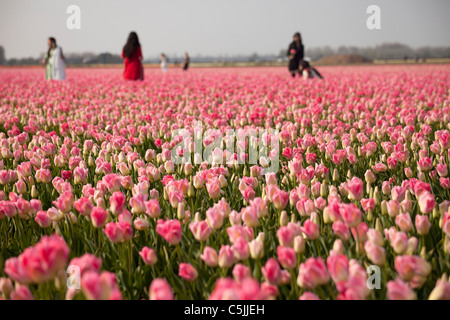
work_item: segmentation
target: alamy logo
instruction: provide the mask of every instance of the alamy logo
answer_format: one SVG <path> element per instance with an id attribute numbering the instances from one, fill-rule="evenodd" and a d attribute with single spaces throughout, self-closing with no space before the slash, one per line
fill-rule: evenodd
<path id="1" fill-rule="evenodd" d="M 76 265 L 69 265 L 66 272 L 68 276 L 66 284 L 68 289 L 75 289 L 79 290 L 81 288 L 80 283 L 81 274 L 80 267 Z"/>
<path id="2" fill-rule="evenodd" d="M 372 290 L 375 289 L 380 289 L 381 287 L 381 271 L 379 266 L 374 265 L 370 265 L 367 269 L 366 271 L 369 277 L 368 278 L 366 282 L 367 287 Z"/>
<path id="3" fill-rule="evenodd" d="M 79 6 L 77 5 L 71 5 L 67 7 L 66 12 L 69 15 L 66 21 L 66 25 L 69 30 L 80 30 L 81 28 L 81 10 Z"/>
<path id="4" fill-rule="evenodd" d="M 370 5 L 367 9 L 366 13 L 371 14 L 367 19 L 366 24 L 366 25 L 369 30 L 376 30 L 374 29 L 380 30 L 381 28 L 381 10 L 379 6 L 377 5 Z"/>
<path id="5" fill-rule="evenodd" d="M 260 129 L 249 128 L 236 130 L 232 129 L 228 129 L 224 132 L 214 129 L 203 130 L 202 122 L 197 121 L 192 130 L 182 129 L 173 131 L 172 135 L 172 139 L 176 144 L 172 151 L 171 158 L 174 164 L 193 163 L 198 165 L 206 161 L 209 165 L 237 165 L 241 164 L 260 165 L 263 169 L 263 174 L 277 172 L 279 168 L 279 130 L 258 128 Z"/>

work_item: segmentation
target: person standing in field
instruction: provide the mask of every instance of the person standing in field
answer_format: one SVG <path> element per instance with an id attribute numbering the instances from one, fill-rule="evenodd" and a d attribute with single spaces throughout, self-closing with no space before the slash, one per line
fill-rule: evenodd
<path id="1" fill-rule="evenodd" d="M 65 58 L 62 51 L 62 48 L 58 46 L 54 37 L 50 37 L 48 40 L 48 45 L 49 49 L 48 49 L 46 58 L 43 59 L 42 62 L 46 67 L 45 80 L 65 80 L 66 75 L 65 74 L 65 64 L 64 62 Z"/>
<path id="2" fill-rule="evenodd" d="M 142 61 L 143 57 L 142 55 L 141 46 L 136 32 L 131 32 L 128 37 L 127 41 L 123 48 L 122 53 L 122 58 L 124 59 L 124 63 L 125 69 L 124 68 L 123 78 L 126 80 L 144 80 L 144 75 Z"/>
<path id="3" fill-rule="evenodd" d="M 168 59 L 164 53 L 161 53 L 160 57 L 160 61 L 161 69 L 164 73 L 166 73 L 168 68 Z"/>
<path id="4" fill-rule="evenodd" d="M 190 58 L 187 52 L 186 51 L 184 60 L 183 65 L 183 70 L 186 71 L 188 70 L 190 61 Z"/>
<path id="5" fill-rule="evenodd" d="M 304 47 L 302 41 L 301 36 L 299 32 L 296 32 L 293 37 L 293 41 L 289 46 L 287 53 L 287 55 L 289 58 L 289 66 L 288 64 L 289 71 L 294 78 L 297 73 L 300 77 L 299 68 L 304 57 Z"/>

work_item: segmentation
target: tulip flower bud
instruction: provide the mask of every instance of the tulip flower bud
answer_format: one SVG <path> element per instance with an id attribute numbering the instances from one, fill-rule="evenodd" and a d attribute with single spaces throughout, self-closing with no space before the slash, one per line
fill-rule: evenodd
<path id="1" fill-rule="evenodd" d="M 333 244 L 333 253 L 336 254 L 344 254 L 344 248 L 343 243 L 341 239 L 336 239 Z"/>
<path id="2" fill-rule="evenodd" d="M 185 214 L 184 203 L 180 202 L 179 204 L 178 202 L 177 215 L 178 220 L 183 220 L 185 218 Z"/>
<path id="3" fill-rule="evenodd" d="M 415 251 L 417 250 L 418 244 L 418 239 L 416 237 L 412 237 L 408 239 L 408 243 L 406 251 L 406 254 L 410 255 L 414 255 Z"/>
<path id="4" fill-rule="evenodd" d="M 425 260 L 427 260 L 427 253 L 426 248 L 427 247 L 423 246 L 420 252 L 420 256 Z"/>
<path id="5" fill-rule="evenodd" d="M 441 213 L 440 215 L 440 213 L 436 207 L 433 209 L 433 213 L 432 215 L 434 219 L 436 219 L 440 217 L 442 214 L 442 217 L 444 213 Z"/>
<path id="6" fill-rule="evenodd" d="M 373 219 L 373 211 L 371 210 L 369 210 L 367 214 L 367 219 L 370 223 Z"/>
<path id="7" fill-rule="evenodd" d="M 304 252 L 305 248 L 305 239 L 301 236 L 296 236 L 294 239 L 294 250 L 295 252 L 300 254 Z"/>
<path id="8" fill-rule="evenodd" d="M 283 210 L 280 215 L 280 226 L 286 226 L 288 224 L 289 220 L 289 218 L 286 211 Z"/>
<path id="9" fill-rule="evenodd" d="M 186 176 L 190 176 L 191 175 L 193 171 L 193 167 L 191 163 L 186 163 L 184 166 L 184 172 Z"/>
<path id="10" fill-rule="evenodd" d="M 95 200 L 97 206 L 102 208 L 105 209 L 106 209 L 106 205 L 105 201 L 103 197 L 100 197 Z"/>
<path id="11" fill-rule="evenodd" d="M 3 277 L 1 278 L 0 279 L 0 293 L 7 299 L 9 298 L 10 294 L 13 290 L 13 287 L 12 282 L 9 278 Z"/>
<path id="12" fill-rule="evenodd" d="M 153 249 L 152 249 L 148 247 L 144 247 L 139 253 L 145 264 L 151 266 L 155 265 L 157 261 L 157 257 Z"/>
<path id="13" fill-rule="evenodd" d="M 332 180 L 335 182 L 339 181 L 339 174 L 337 170 L 338 169 L 334 169 L 333 171 Z"/>
<path id="14" fill-rule="evenodd" d="M 95 165 L 95 163 L 92 156 L 89 156 L 88 161 L 88 166 L 90 167 L 94 167 Z"/>
<path id="15" fill-rule="evenodd" d="M 316 212 L 312 212 L 310 217 L 312 221 L 316 224 L 320 226 L 320 220 L 319 216 Z"/>
<path id="16" fill-rule="evenodd" d="M 380 205 L 381 197 L 381 195 L 379 191 L 378 187 L 377 185 L 374 189 L 373 196 L 376 205 Z"/>
<path id="17" fill-rule="evenodd" d="M 219 177 L 219 181 L 220 183 L 221 189 L 225 188 L 228 184 L 227 180 L 224 175 L 220 175 Z"/>
<path id="18" fill-rule="evenodd" d="M 367 170 L 365 174 L 365 179 L 367 183 L 374 183 L 376 180 L 376 178 L 374 174 L 371 170 Z"/>
<path id="19" fill-rule="evenodd" d="M 140 218 L 136 218 L 133 222 L 134 225 L 137 230 L 141 230 L 141 231 L 145 230 L 149 228 L 149 224 L 148 220 Z"/>
<path id="20" fill-rule="evenodd" d="M 253 259 L 259 259 L 263 257 L 264 255 L 264 245 L 262 241 L 257 239 L 253 239 L 249 244 L 249 247 L 250 255 L 252 258 Z"/>
<path id="21" fill-rule="evenodd" d="M 380 232 L 383 232 L 383 228 L 381 222 L 379 218 L 377 218 L 376 221 L 375 225 L 375 229 Z"/>
<path id="22" fill-rule="evenodd" d="M 38 197 L 38 193 L 36 189 L 36 186 L 34 185 L 32 185 L 31 190 L 31 196 L 32 198 L 36 198 Z"/>
<path id="23" fill-rule="evenodd" d="M 320 196 L 324 198 L 326 198 L 328 190 L 327 184 L 325 180 L 324 180 L 321 185 L 320 188 Z"/>
<path id="24" fill-rule="evenodd" d="M 381 211 L 383 215 L 387 215 L 388 214 L 388 210 L 387 201 L 385 200 L 384 199 L 381 203 Z"/>
<path id="25" fill-rule="evenodd" d="M 232 247 L 228 245 L 222 245 L 219 251 L 219 258 L 218 263 L 221 268 L 228 268 L 232 266 L 234 258 L 234 253 Z"/>
<path id="26" fill-rule="evenodd" d="M 324 211 L 323 212 L 323 216 L 324 222 L 325 224 L 329 224 L 333 222 L 329 215 L 329 211 L 328 207 L 325 207 Z"/>

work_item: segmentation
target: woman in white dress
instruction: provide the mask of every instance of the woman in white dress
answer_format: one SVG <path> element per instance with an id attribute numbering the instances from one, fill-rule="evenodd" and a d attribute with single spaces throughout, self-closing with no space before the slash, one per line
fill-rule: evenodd
<path id="1" fill-rule="evenodd" d="M 46 58 L 41 62 L 46 66 L 46 70 L 45 79 L 48 80 L 65 80 L 65 64 L 64 62 L 65 58 L 62 51 L 62 48 L 57 45 L 55 38 L 51 37 L 48 40 L 48 45 L 49 47 Z"/>
<path id="2" fill-rule="evenodd" d="M 168 66 L 168 60 L 165 54 L 163 53 L 161 53 L 160 58 L 161 69 L 164 73 L 167 72 Z"/>

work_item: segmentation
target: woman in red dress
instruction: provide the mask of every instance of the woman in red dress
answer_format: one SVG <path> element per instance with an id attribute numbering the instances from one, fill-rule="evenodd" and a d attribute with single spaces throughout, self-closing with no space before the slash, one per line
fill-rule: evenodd
<path id="1" fill-rule="evenodd" d="M 125 80 L 143 80 L 144 76 L 143 74 L 142 57 L 141 47 L 136 32 L 131 32 L 125 45 L 122 52 L 122 57 L 124 60 L 125 69 L 123 75 Z"/>

